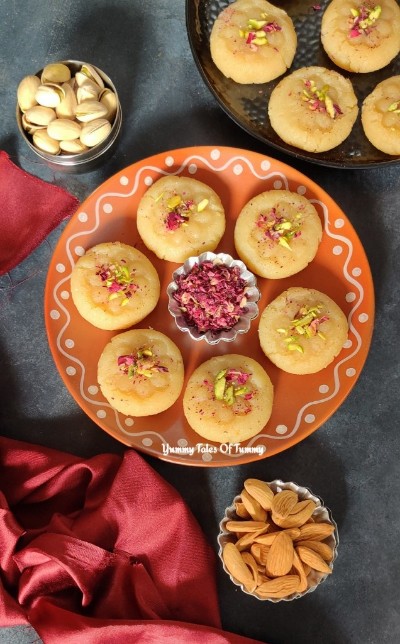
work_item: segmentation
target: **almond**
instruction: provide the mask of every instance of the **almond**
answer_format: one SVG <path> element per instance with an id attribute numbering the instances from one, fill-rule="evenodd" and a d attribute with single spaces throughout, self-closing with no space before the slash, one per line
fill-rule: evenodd
<path id="1" fill-rule="evenodd" d="M 231 532 L 239 532 L 237 533 L 257 531 L 264 528 L 268 529 L 268 525 L 263 521 L 256 521 L 250 520 L 238 521 L 230 520 L 225 525 L 226 529 Z"/>
<path id="2" fill-rule="evenodd" d="M 254 558 L 251 554 L 247 552 L 242 552 L 242 558 L 245 563 L 248 567 L 253 577 L 253 583 L 250 587 L 246 585 L 246 591 L 253 593 L 256 588 L 258 584 L 259 571 L 258 570 L 257 563 Z"/>
<path id="3" fill-rule="evenodd" d="M 298 513 L 307 508 L 315 510 L 317 506 L 315 502 L 314 501 L 310 499 L 305 499 L 307 500 L 300 501 L 295 505 L 291 513 L 289 514 L 293 515 Z M 311 516 L 313 512 L 311 512 L 310 516 Z"/>
<path id="4" fill-rule="evenodd" d="M 271 508 L 272 501 L 274 497 L 274 493 L 271 489 L 266 482 L 261 481 L 257 479 L 248 479 L 244 481 L 244 486 L 246 490 L 261 506 L 265 510 L 270 510 Z"/>
<path id="5" fill-rule="evenodd" d="M 244 561 L 241 554 L 234 544 L 228 541 L 223 548 L 222 557 L 228 571 L 236 581 L 246 586 L 251 586 L 254 582 L 253 576 Z"/>
<path id="6" fill-rule="evenodd" d="M 294 491 L 290 490 L 283 490 L 276 494 L 273 499 L 271 505 L 272 518 L 276 522 L 276 518 L 281 519 L 285 519 L 291 512 L 295 506 L 298 502 L 298 495 Z"/>
<path id="7" fill-rule="evenodd" d="M 293 510 L 295 510 L 286 517 L 282 518 L 272 514 L 273 519 L 280 527 L 287 528 L 298 528 L 305 524 L 315 510 L 315 504 L 311 499 L 304 504 L 302 503 L 300 510 L 296 512 L 295 508 L 301 504 L 297 504 Z"/>
<path id="8" fill-rule="evenodd" d="M 282 598 L 290 595 L 298 590 L 300 581 L 298 575 L 288 575 L 270 580 L 263 583 L 256 589 L 255 594 L 261 598 Z"/>
<path id="9" fill-rule="evenodd" d="M 307 578 L 304 568 L 304 566 L 298 555 L 296 551 L 294 551 L 293 556 L 293 569 L 298 573 L 300 581 L 298 591 L 303 592 L 307 589 L 308 585 Z"/>
<path id="10" fill-rule="evenodd" d="M 300 531 L 297 527 L 292 529 L 288 529 L 274 532 L 261 533 L 254 538 L 254 542 L 263 544 L 267 545 L 271 545 L 275 537 L 283 532 L 285 532 L 292 540 L 300 536 Z"/>
<path id="11" fill-rule="evenodd" d="M 292 539 L 284 532 L 280 532 L 274 539 L 268 553 L 266 567 L 267 573 L 274 577 L 287 575 L 292 566 L 293 560 L 293 553 L 294 551 Z"/>
<path id="12" fill-rule="evenodd" d="M 321 541 L 328 537 L 334 532 L 335 528 L 332 524 L 328 523 L 320 522 L 322 523 L 312 523 L 305 525 L 299 527 L 300 531 L 300 536 L 294 540 L 298 541 L 309 540 L 317 541 Z"/>
<path id="13" fill-rule="evenodd" d="M 309 565 L 313 569 L 323 573 L 330 574 L 332 573 L 332 570 L 322 558 L 319 554 L 312 550 L 306 547 L 302 546 L 296 547 L 296 551 L 301 561 Z"/>
<path id="14" fill-rule="evenodd" d="M 243 503 L 241 502 L 236 501 L 235 504 L 235 510 L 238 517 L 245 519 L 249 519 L 251 518 L 245 507 Z"/>
<path id="15" fill-rule="evenodd" d="M 245 533 L 241 536 L 235 544 L 237 548 L 241 551 L 249 547 L 255 540 L 260 535 L 265 532 L 266 528 L 257 531 Z"/>
<path id="16" fill-rule="evenodd" d="M 244 506 L 247 511 L 254 521 L 266 521 L 267 516 L 267 512 L 255 498 L 254 498 L 244 489 L 241 494 L 241 498 Z"/>
<path id="17" fill-rule="evenodd" d="M 327 544 L 320 541 L 305 540 L 296 542 L 296 546 L 304 546 L 312 550 L 320 555 L 325 561 L 330 562 L 333 556 L 333 551 L 331 547 Z"/>

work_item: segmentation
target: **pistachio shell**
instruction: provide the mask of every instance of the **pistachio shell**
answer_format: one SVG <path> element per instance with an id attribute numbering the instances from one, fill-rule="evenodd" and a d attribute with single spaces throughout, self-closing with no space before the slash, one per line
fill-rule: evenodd
<path id="1" fill-rule="evenodd" d="M 42 72 L 41 79 L 42 84 L 50 82 L 59 83 L 63 83 L 67 81 L 71 78 L 71 74 L 70 70 L 66 64 L 60 63 L 53 63 L 46 66 L 45 67 Z"/>
<path id="2" fill-rule="evenodd" d="M 47 129 L 49 136 L 50 136 L 58 141 L 62 141 L 78 139 L 81 133 L 81 126 L 77 122 L 66 119 L 56 119 L 50 123 Z"/>
<path id="3" fill-rule="evenodd" d="M 56 113 L 58 118 L 65 118 L 74 120 L 75 116 L 75 110 L 77 103 L 75 93 L 69 82 L 65 82 L 67 83 L 63 83 L 62 88 L 64 92 L 64 97 L 56 108 Z"/>
<path id="4" fill-rule="evenodd" d="M 99 74 L 93 66 L 87 64 L 83 64 L 81 68 L 81 73 L 96 83 L 102 88 L 104 88 L 104 84 L 103 80 Z"/>
<path id="5" fill-rule="evenodd" d="M 84 152 L 89 149 L 85 145 L 81 143 L 80 139 L 76 139 L 69 141 L 60 141 L 60 145 L 61 151 L 70 154 L 78 154 Z"/>
<path id="6" fill-rule="evenodd" d="M 52 121 L 56 118 L 56 113 L 52 108 L 36 105 L 29 109 L 25 113 L 26 121 L 32 124 L 37 125 L 46 126 Z"/>
<path id="7" fill-rule="evenodd" d="M 107 138 L 111 131 L 111 124 L 105 119 L 97 119 L 85 124 L 82 128 L 80 139 L 83 144 L 89 147 L 92 147 L 99 144 Z"/>
<path id="8" fill-rule="evenodd" d="M 118 100 L 115 93 L 111 89 L 106 88 L 101 92 L 99 100 L 103 104 L 107 107 L 107 113 L 104 117 L 111 122 L 113 122 L 117 111 L 118 105 Z"/>
<path id="9" fill-rule="evenodd" d="M 41 150 L 50 154 L 58 155 L 60 152 L 60 147 L 58 141 L 54 140 L 47 132 L 46 129 L 43 128 L 33 133 L 33 142 L 36 147 Z"/>
<path id="10" fill-rule="evenodd" d="M 76 92 L 77 102 L 81 103 L 88 100 L 98 100 L 99 92 L 101 91 L 100 87 L 91 81 L 87 80 L 87 81 L 77 88 Z"/>
<path id="11" fill-rule="evenodd" d="M 36 99 L 35 97 L 36 91 L 40 84 L 40 81 L 38 77 L 33 75 L 29 75 L 22 79 L 18 86 L 17 93 L 17 98 L 20 109 L 24 112 L 35 105 L 36 105 Z"/>
<path id="12" fill-rule="evenodd" d="M 107 107 L 98 101 L 91 100 L 93 101 L 86 101 L 80 104 L 78 104 L 75 110 L 75 115 L 78 120 L 82 122 L 89 122 L 99 118 L 104 117 L 107 113 Z"/>
<path id="13" fill-rule="evenodd" d="M 46 107 L 55 108 L 59 105 L 62 99 L 65 95 L 64 91 L 60 85 L 53 83 L 49 83 L 47 84 L 43 84 L 38 87 L 35 97 L 38 104 Z"/>

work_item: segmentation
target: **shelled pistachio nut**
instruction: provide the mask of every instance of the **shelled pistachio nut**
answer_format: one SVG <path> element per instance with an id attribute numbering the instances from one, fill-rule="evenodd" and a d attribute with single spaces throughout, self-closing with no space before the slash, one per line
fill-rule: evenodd
<path id="1" fill-rule="evenodd" d="M 17 93 L 17 98 L 18 104 L 22 112 L 24 112 L 30 108 L 36 105 L 36 97 L 35 99 L 36 92 L 40 84 L 40 80 L 37 76 L 29 75 L 22 79 L 18 86 Z"/>
<path id="2" fill-rule="evenodd" d="M 65 99 L 65 92 L 62 87 L 58 84 L 54 83 L 49 83 L 45 84 L 41 84 L 37 89 L 35 97 L 38 104 L 45 107 L 56 108 L 61 102 L 64 97 Z"/>
<path id="3" fill-rule="evenodd" d="M 50 154 L 57 155 L 60 153 L 60 145 L 58 141 L 53 138 L 49 136 L 46 129 L 43 128 L 38 130 L 33 133 L 33 142 L 36 147 L 41 150 L 45 152 Z"/>
<path id="4" fill-rule="evenodd" d="M 62 63 L 52 63 L 45 66 L 42 72 L 41 77 L 41 83 L 43 84 L 51 82 L 58 83 L 62 83 L 70 80 L 71 76 L 71 72 L 68 66 Z"/>
<path id="5" fill-rule="evenodd" d="M 47 131 L 50 137 L 58 141 L 62 141 L 78 139 L 81 133 L 81 128 L 80 124 L 76 122 L 69 119 L 56 119 L 48 125 Z"/>
<path id="6" fill-rule="evenodd" d="M 101 119 L 97 119 L 88 123 L 83 126 L 81 131 L 80 138 L 81 142 L 88 147 L 93 147 L 99 144 L 107 138 L 111 131 L 111 125 L 109 121 L 103 118 Z"/>
<path id="7" fill-rule="evenodd" d="M 36 105 L 26 110 L 25 115 L 26 121 L 31 124 L 43 126 L 47 126 L 50 122 L 56 119 L 56 113 L 52 108 Z"/>
<path id="8" fill-rule="evenodd" d="M 75 109 L 75 115 L 78 121 L 86 123 L 106 116 L 108 110 L 106 106 L 102 103 L 98 101 L 92 100 L 87 100 L 77 105 Z"/>

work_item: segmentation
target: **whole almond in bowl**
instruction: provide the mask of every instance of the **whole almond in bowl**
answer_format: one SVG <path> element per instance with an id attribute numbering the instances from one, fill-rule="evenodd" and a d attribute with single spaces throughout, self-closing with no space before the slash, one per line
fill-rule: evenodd
<path id="1" fill-rule="evenodd" d="M 290 601 L 315 590 L 332 572 L 339 541 L 337 527 L 331 513 L 322 500 L 308 489 L 291 482 L 276 480 L 268 482 L 250 478 L 245 480 L 241 494 L 236 496 L 231 506 L 227 508 L 220 524 L 220 532 L 218 537 L 219 553 L 224 569 L 229 575 L 232 581 L 244 591 L 260 600 L 277 601 Z"/>

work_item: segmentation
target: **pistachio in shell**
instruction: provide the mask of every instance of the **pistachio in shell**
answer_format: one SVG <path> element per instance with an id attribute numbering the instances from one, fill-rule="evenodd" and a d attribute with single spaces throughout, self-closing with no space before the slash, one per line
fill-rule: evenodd
<path id="1" fill-rule="evenodd" d="M 74 91 L 69 81 L 62 84 L 62 88 L 64 92 L 64 96 L 59 104 L 56 108 L 56 114 L 58 118 L 65 118 L 69 119 L 74 120 L 75 116 L 75 110 L 77 103 L 76 96 Z"/>
<path id="2" fill-rule="evenodd" d="M 99 99 L 101 103 L 105 105 L 107 109 L 107 113 L 104 117 L 112 123 L 116 115 L 118 106 L 118 102 L 117 98 L 115 94 L 111 89 L 105 88 L 101 93 Z"/>
<path id="3" fill-rule="evenodd" d="M 93 66 L 87 64 L 83 64 L 81 68 L 81 74 L 85 75 L 88 78 L 93 81 L 102 88 L 104 88 L 104 84 L 103 80 L 100 75 L 97 71 Z"/>
<path id="4" fill-rule="evenodd" d="M 102 90 L 97 84 L 93 82 L 88 79 L 81 85 L 76 88 L 76 94 L 77 102 L 81 103 L 88 100 L 98 100 L 99 95 Z"/>
<path id="5" fill-rule="evenodd" d="M 37 89 L 35 97 L 38 104 L 45 107 L 56 108 L 60 104 L 62 100 L 65 96 L 65 92 L 59 84 L 53 83 L 48 83 L 46 84 L 41 84 Z"/>
<path id="6" fill-rule="evenodd" d="M 68 141 L 60 141 L 60 147 L 61 151 L 67 154 L 80 154 L 88 150 L 88 147 L 83 144 L 79 139 L 76 139 Z"/>
<path id="7" fill-rule="evenodd" d="M 58 155 L 60 152 L 60 146 L 58 141 L 53 138 L 49 136 L 46 129 L 42 128 L 33 133 L 33 143 L 35 147 L 47 153 L 54 155 Z"/>
<path id="8" fill-rule="evenodd" d="M 18 104 L 22 112 L 24 112 L 36 105 L 36 100 L 35 95 L 38 88 L 40 84 L 40 79 L 36 76 L 32 75 L 28 75 L 21 80 L 18 86 L 17 93 L 17 98 Z"/>
<path id="9" fill-rule="evenodd" d="M 68 66 L 63 63 L 52 63 L 45 66 L 42 72 L 41 76 L 41 80 L 42 84 L 53 82 L 54 83 L 63 83 L 70 80 L 71 76 L 71 72 Z"/>
<path id="10" fill-rule="evenodd" d="M 80 124 L 75 121 L 68 119 L 56 119 L 50 123 L 47 129 L 49 136 L 58 141 L 62 141 L 78 139 L 81 133 L 81 128 Z"/>
<path id="11" fill-rule="evenodd" d="M 100 118 L 85 124 L 82 128 L 81 132 L 80 137 L 81 142 L 88 147 L 93 147 L 101 143 L 107 138 L 111 131 L 111 125 L 109 121 L 103 118 Z"/>
<path id="12" fill-rule="evenodd" d="M 36 131 L 40 129 L 46 129 L 46 126 L 42 125 L 35 125 L 27 121 L 26 116 L 23 112 L 21 118 L 22 127 L 28 134 L 32 134 Z"/>
<path id="13" fill-rule="evenodd" d="M 34 125 L 47 126 L 54 120 L 56 119 L 56 113 L 52 108 L 36 105 L 27 110 L 25 113 L 25 117 L 27 122 Z"/>
<path id="14" fill-rule="evenodd" d="M 99 118 L 105 117 L 107 113 L 107 107 L 99 101 L 91 100 L 93 101 L 85 101 L 77 106 L 75 110 L 75 115 L 78 121 L 83 122 L 89 122 Z"/>

